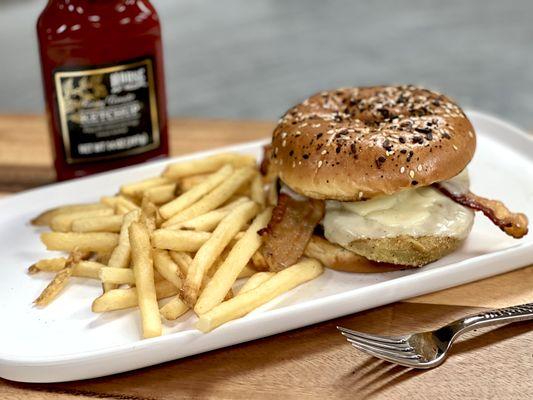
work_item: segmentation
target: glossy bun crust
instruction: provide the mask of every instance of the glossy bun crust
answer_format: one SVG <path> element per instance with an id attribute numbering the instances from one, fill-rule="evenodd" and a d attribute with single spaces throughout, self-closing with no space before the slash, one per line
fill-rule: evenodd
<path id="1" fill-rule="evenodd" d="M 271 158 L 272 165 L 283 182 L 296 192 L 315 199 L 333 199 L 343 201 L 358 200 L 384 194 L 389 195 L 404 189 L 419 186 L 425 186 L 454 177 L 469 163 L 474 153 L 476 141 L 473 127 L 459 106 L 443 95 L 426 89 L 409 85 L 356 88 L 345 88 L 316 94 L 289 110 L 281 119 L 273 134 Z"/>

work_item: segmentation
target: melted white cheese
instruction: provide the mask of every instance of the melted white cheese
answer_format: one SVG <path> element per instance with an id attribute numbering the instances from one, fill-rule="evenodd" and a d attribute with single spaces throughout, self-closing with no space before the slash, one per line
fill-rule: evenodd
<path id="1" fill-rule="evenodd" d="M 350 202 L 326 201 L 326 211 L 323 223 L 325 237 L 330 241 L 343 245 L 347 245 L 355 239 L 395 237 L 401 235 L 406 235 L 417 237 L 429 235 L 434 236 L 445 236 L 463 239 L 468 235 L 474 219 L 474 211 L 455 202 L 432 187 L 413 188 L 388 196 L 381 196 L 366 201 Z M 464 171 L 449 181 L 457 190 L 468 191 L 468 174 Z"/>

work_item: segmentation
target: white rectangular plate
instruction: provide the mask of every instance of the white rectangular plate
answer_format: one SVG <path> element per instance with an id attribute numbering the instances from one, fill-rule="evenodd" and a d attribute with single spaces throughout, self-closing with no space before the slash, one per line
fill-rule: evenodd
<path id="1" fill-rule="evenodd" d="M 533 263 L 533 234 L 518 241 L 508 237 L 481 215 L 477 215 L 473 230 L 464 246 L 453 254 L 421 269 L 377 274 L 354 274 L 328 270 L 319 278 L 295 289 L 241 319 L 229 323 L 208 334 L 203 334 L 193 328 L 196 317 L 189 313 L 174 323 L 166 324 L 164 335 L 155 339 L 141 340 L 138 310 L 119 311 L 103 314 L 92 314 L 90 307 L 92 300 L 101 293 L 101 286 L 95 281 L 74 278 L 60 297 L 43 310 L 32 307 L 32 302 L 51 278 L 49 273 L 27 276 L 26 268 L 36 260 L 52 256 L 39 241 L 38 230 L 27 222 L 44 209 L 67 203 L 94 201 L 104 194 L 112 195 L 120 184 L 157 174 L 170 162 L 203 157 L 214 153 L 232 151 L 260 155 L 262 142 L 256 142 L 128 168 L 69 182 L 56 184 L 15 195 L 1 201 L 0 228 L 0 304 L 2 327 L 0 331 L 0 376 L 12 380 L 30 382 L 56 382 L 97 377 L 140 368 L 259 338 L 348 314 L 502 273 Z M 477 112 L 469 112 L 478 135 L 478 148 L 469 169 L 473 191 L 483 196 L 503 200 L 510 209 L 525 212 L 533 221 L 533 141 L 518 129 L 494 118 Z"/>

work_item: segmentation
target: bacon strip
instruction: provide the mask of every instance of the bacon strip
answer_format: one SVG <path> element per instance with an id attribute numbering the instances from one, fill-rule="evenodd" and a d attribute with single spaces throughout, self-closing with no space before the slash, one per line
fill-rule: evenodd
<path id="1" fill-rule="evenodd" d="M 476 195 L 469 191 L 465 193 L 455 193 L 449 190 L 441 184 L 437 183 L 433 185 L 444 194 L 456 202 L 472 209 L 480 211 L 505 233 L 515 238 L 520 238 L 524 236 L 528 233 L 528 218 L 522 213 L 512 213 L 502 202 L 481 197 Z"/>
<path id="2" fill-rule="evenodd" d="M 324 214 L 324 201 L 310 199 L 303 201 L 296 200 L 286 194 L 281 193 L 278 198 L 278 203 L 273 210 L 271 219 L 267 227 L 258 232 L 265 239 L 261 251 L 271 271 L 280 271 L 296 263 L 303 254 L 306 247 L 313 233 L 314 228 L 322 218 Z"/>
<path id="3" fill-rule="evenodd" d="M 262 175 L 264 176 L 268 175 L 270 165 L 270 161 L 272 149 L 271 143 L 263 146 L 263 156 L 259 169 Z"/>

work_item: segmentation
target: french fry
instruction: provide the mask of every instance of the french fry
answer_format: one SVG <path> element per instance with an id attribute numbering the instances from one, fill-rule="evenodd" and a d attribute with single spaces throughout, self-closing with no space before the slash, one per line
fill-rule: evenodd
<path id="1" fill-rule="evenodd" d="M 98 275 L 101 268 L 106 266 L 98 262 L 82 260 L 72 266 L 72 276 L 98 279 Z M 28 274 L 34 274 L 40 272 L 58 272 L 66 267 L 67 259 L 65 258 L 55 258 L 51 259 L 44 259 L 37 262 L 28 268 Z"/>
<path id="2" fill-rule="evenodd" d="M 202 231 L 212 231 L 227 214 L 236 207 L 248 201 L 246 197 L 241 197 L 223 207 L 222 207 L 186 221 L 173 225 L 168 226 L 167 229 L 175 230 L 180 229 Z"/>
<path id="3" fill-rule="evenodd" d="M 44 259 L 40 260 L 35 263 L 28 268 L 28 274 L 35 274 L 41 271 L 50 272 L 57 272 L 64 268 L 66 264 L 67 259 L 63 257 L 59 258 Z"/>
<path id="4" fill-rule="evenodd" d="M 139 303 L 138 301 L 137 288 L 120 289 L 114 289 L 104 293 L 93 301 L 92 306 L 92 311 L 98 313 L 136 307 Z M 178 293 L 178 289 L 168 281 L 161 281 L 155 284 L 155 290 L 157 299 L 167 298 L 175 295 Z"/>
<path id="5" fill-rule="evenodd" d="M 128 284 L 135 284 L 135 277 L 132 269 L 128 268 L 120 268 L 108 267 L 104 266 L 99 270 L 98 277 L 102 282 L 115 285 Z"/>
<path id="6" fill-rule="evenodd" d="M 68 267 L 68 263 L 67 266 L 58 272 L 54 278 L 34 302 L 35 305 L 39 307 L 44 307 L 46 306 L 57 297 L 58 294 L 63 290 L 72 274 L 72 269 Z"/>
<path id="7" fill-rule="evenodd" d="M 264 257 L 259 250 L 252 256 L 252 267 L 257 271 L 268 271 L 269 267 Z"/>
<path id="8" fill-rule="evenodd" d="M 257 232 L 261 229 L 267 226 L 271 216 L 272 210 L 267 209 L 256 217 L 241 239 L 238 240 L 199 296 L 194 308 L 195 312 L 200 315 L 205 313 L 223 301 L 224 297 L 228 292 L 237 279 L 239 274 L 247 264 L 253 255 L 259 248 L 263 241 Z"/>
<path id="9" fill-rule="evenodd" d="M 118 196 L 102 196 L 100 199 L 100 203 L 110 208 L 115 209 L 118 203 Z"/>
<path id="10" fill-rule="evenodd" d="M 153 249 L 153 256 L 154 266 L 157 271 L 167 280 L 176 286 L 176 288 L 181 289 L 182 283 L 180 276 L 180 271 L 176 263 L 172 259 L 166 250 Z"/>
<path id="11" fill-rule="evenodd" d="M 105 204 L 95 203 L 89 204 L 82 204 L 68 205 L 55 208 L 46 211 L 42 213 L 30 221 L 32 224 L 38 226 L 49 226 L 53 218 L 59 215 L 75 213 L 82 211 L 94 211 L 92 210 L 111 208 Z"/>
<path id="12" fill-rule="evenodd" d="M 39 307 L 44 307 L 51 303 L 64 288 L 72 275 L 73 265 L 82 260 L 83 258 L 89 255 L 77 249 L 74 249 L 71 253 L 66 261 L 64 268 L 57 272 L 56 276 L 54 278 L 41 293 L 34 302 L 35 305 Z"/>
<path id="13" fill-rule="evenodd" d="M 72 276 L 79 277 L 89 278 L 94 279 L 99 279 L 99 273 L 102 268 L 107 266 L 98 262 L 82 260 L 74 264 L 72 268 Z"/>
<path id="14" fill-rule="evenodd" d="M 256 162 L 255 158 L 251 156 L 239 154 L 232 154 L 226 153 L 195 160 L 177 163 L 168 165 L 162 176 L 175 180 L 188 176 L 213 172 L 219 169 L 226 164 L 230 164 L 235 168 L 247 166 L 254 166 Z"/>
<path id="15" fill-rule="evenodd" d="M 161 220 L 158 209 L 151 201 L 146 198 L 143 198 L 141 209 L 140 222 L 144 224 L 148 229 L 151 234 L 157 227 L 160 224 Z"/>
<path id="16" fill-rule="evenodd" d="M 115 213 L 118 215 L 124 215 L 133 210 L 122 204 L 117 204 L 115 208 Z"/>
<path id="17" fill-rule="evenodd" d="M 71 231 L 71 227 L 74 220 L 84 218 L 104 216 L 109 216 L 113 215 L 113 210 L 109 208 L 102 208 L 104 209 L 86 210 L 70 213 L 66 213 L 58 215 L 52 218 L 50 222 L 50 226 L 53 231 L 62 232 L 66 232 Z"/>
<path id="18" fill-rule="evenodd" d="M 179 212 L 189 207 L 199 199 L 221 184 L 225 180 L 231 176 L 234 170 L 231 165 L 226 165 L 222 167 L 215 173 L 211 175 L 202 182 L 192 188 L 170 202 L 160 207 L 160 212 L 164 219 L 168 219 Z"/>
<path id="19" fill-rule="evenodd" d="M 159 186 L 170 183 L 172 182 L 168 179 L 163 177 L 154 177 L 146 179 L 136 182 L 122 185 L 120 189 L 120 193 L 127 196 L 136 197 L 142 197 L 142 193 L 146 190 L 153 187 Z"/>
<path id="20" fill-rule="evenodd" d="M 185 209 L 176 214 L 161 225 L 165 227 L 184 221 L 191 219 L 215 209 L 227 201 L 241 186 L 247 182 L 254 176 L 255 172 L 252 168 L 242 168 L 235 171 L 229 178 L 198 201 Z"/>
<path id="21" fill-rule="evenodd" d="M 123 195 L 119 195 L 118 197 L 117 195 L 117 204 L 125 207 L 130 211 L 135 210 L 140 208 L 139 205 L 134 202 L 133 199 L 127 196 Z"/>
<path id="22" fill-rule="evenodd" d="M 177 296 L 160 308 L 160 312 L 161 316 L 167 320 L 171 321 L 176 319 L 187 312 L 190 308 Z"/>
<path id="23" fill-rule="evenodd" d="M 193 259 L 189 254 L 185 252 L 181 252 L 169 251 L 169 254 L 178 267 L 179 271 L 180 277 L 186 277 Z M 249 277 L 256 272 L 245 267 L 239 276 L 239 277 Z M 204 278 L 202 285 L 202 289 L 206 285 L 208 281 L 214 273 L 213 267 Z"/>
<path id="24" fill-rule="evenodd" d="M 124 216 L 120 215 L 109 215 L 107 216 L 86 218 L 76 219 L 72 221 L 71 228 L 72 232 L 109 232 L 116 233 L 120 232 Z"/>
<path id="25" fill-rule="evenodd" d="M 246 264 L 248 265 L 245 265 L 238 275 L 237 278 L 238 279 L 251 277 L 253 275 L 257 272 L 256 270 L 250 267 L 249 266 L 250 263 Z"/>
<path id="26" fill-rule="evenodd" d="M 182 193 L 189 190 L 193 187 L 199 184 L 205 180 L 205 179 L 211 175 L 210 173 L 205 173 L 207 174 L 201 174 L 184 177 L 179 180 L 179 186 Z"/>
<path id="27" fill-rule="evenodd" d="M 81 251 L 108 252 L 112 250 L 117 244 L 119 235 L 115 233 L 101 232 L 78 233 L 70 232 L 65 233 L 61 232 L 46 232 L 41 234 L 41 239 L 49 251 L 50 250 L 65 251 L 69 252 L 77 248 Z"/>
<path id="28" fill-rule="evenodd" d="M 265 192 L 261 175 L 257 174 L 253 179 L 251 185 L 250 192 L 251 190 L 251 199 L 259 205 L 262 209 L 266 206 L 266 201 Z"/>
<path id="29" fill-rule="evenodd" d="M 172 201 L 176 196 L 176 187 L 177 187 L 176 183 L 171 183 L 167 184 L 153 187 L 147 189 L 142 192 L 143 196 L 148 199 L 156 205 L 160 205 Z"/>
<path id="30" fill-rule="evenodd" d="M 189 269 L 183 288 L 183 300 L 190 306 L 194 305 L 198 296 L 203 279 L 218 257 L 229 243 L 233 237 L 237 234 L 243 225 L 256 215 L 258 207 L 255 203 L 250 201 L 237 207 L 228 214 L 219 224 L 209 239 L 197 252 Z"/>
<path id="31" fill-rule="evenodd" d="M 169 254 L 172 259 L 176 264 L 178 267 L 180 271 L 180 277 L 184 278 L 187 275 L 189 267 L 192 262 L 192 258 L 188 253 L 184 252 L 173 251 L 169 251 Z"/>
<path id="32" fill-rule="evenodd" d="M 238 295 L 231 299 L 220 304 L 206 313 L 200 316 L 196 326 L 201 332 L 208 332 L 225 323 L 232 320 L 243 316 L 260 306 L 270 301 L 281 294 L 290 290 L 303 283 L 313 279 L 320 275 L 323 271 L 322 265 L 317 261 L 313 259 L 304 259 L 304 260 L 275 274 L 275 275 L 254 289 Z"/>
<path id="33" fill-rule="evenodd" d="M 152 234 L 152 244 L 155 248 L 178 251 L 196 251 L 211 237 L 211 233 L 207 232 L 189 231 L 183 231 L 164 229 L 157 229 Z"/>
<path id="34" fill-rule="evenodd" d="M 253 289 L 254 289 L 275 275 L 275 273 L 273 272 L 257 272 L 248 279 L 245 283 L 240 289 L 238 293 L 239 295 L 247 292 Z"/>
<path id="35" fill-rule="evenodd" d="M 107 264 L 112 268 L 128 268 L 130 264 L 130 260 L 131 250 L 129 236 L 129 228 L 133 222 L 138 221 L 142 212 L 136 208 L 124 215 L 123 221 L 120 232 L 118 244 L 112 251 Z M 117 288 L 115 284 L 108 282 L 104 282 L 103 285 L 104 292 Z"/>
<path id="36" fill-rule="evenodd" d="M 138 222 L 133 222 L 130 226 L 129 233 L 132 261 L 139 306 L 141 315 L 143 336 L 145 338 L 160 336 L 162 332 L 161 322 L 154 280 L 154 273 L 152 255 L 152 251 L 150 243 L 150 234 L 146 226 Z"/>

